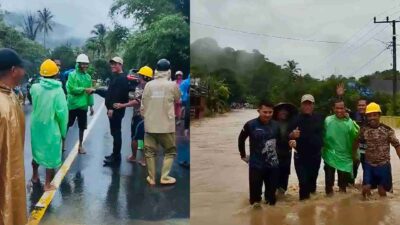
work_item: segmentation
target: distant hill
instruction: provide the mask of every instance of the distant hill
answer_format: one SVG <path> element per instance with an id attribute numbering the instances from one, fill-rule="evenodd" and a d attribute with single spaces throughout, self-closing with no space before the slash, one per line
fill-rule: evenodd
<path id="1" fill-rule="evenodd" d="M 191 53 L 191 66 L 203 67 L 202 70 L 209 72 L 215 71 L 219 69 L 229 69 L 240 75 L 245 75 L 252 69 L 260 67 L 263 63 L 268 62 L 267 58 L 257 50 L 253 50 L 252 52 L 248 52 L 243 50 L 236 50 L 230 47 L 223 48 L 219 46 L 216 40 L 207 37 L 199 39 L 193 42 L 190 47 Z"/>
<path id="2" fill-rule="evenodd" d="M 54 22 L 53 31 L 47 38 L 46 43 L 47 41 L 47 47 L 52 48 L 68 43 L 73 47 L 81 47 L 84 43 L 85 40 L 77 37 L 72 36 L 68 36 L 69 31 L 71 28 L 65 25 L 61 24 L 57 22 Z M 25 15 L 18 13 L 6 11 L 4 13 L 4 20 L 7 25 L 13 27 L 17 30 L 23 32 L 24 21 Z M 38 32 L 36 39 L 36 41 L 42 43 L 43 41 L 43 32 Z"/>

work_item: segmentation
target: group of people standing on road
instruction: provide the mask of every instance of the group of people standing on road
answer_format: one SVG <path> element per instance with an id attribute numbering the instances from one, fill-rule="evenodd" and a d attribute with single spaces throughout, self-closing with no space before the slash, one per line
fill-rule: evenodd
<path id="1" fill-rule="evenodd" d="M 388 126 L 380 122 L 380 117 L 382 113 L 380 106 L 374 102 L 368 103 L 366 99 L 360 98 L 357 103 L 357 112 L 353 113 L 348 112 L 343 99 L 344 89 L 340 84 L 337 90 L 338 97 L 332 100 L 332 114 L 324 118 L 321 114 L 314 112 L 315 100 L 312 95 L 306 94 L 301 97 L 299 114 L 295 105 L 288 103 L 281 103 L 274 105 L 267 101 L 261 101 L 258 108 L 259 116 L 245 124 L 238 138 L 238 147 L 242 160 L 249 164 L 249 174 L 250 204 L 259 208 L 262 198 L 263 183 L 265 187 L 264 196 L 266 204 L 275 205 L 277 194 L 284 195 L 287 190 L 293 150 L 294 165 L 299 183 L 299 200 L 310 199 L 310 195 L 315 194 L 317 190 L 317 182 L 321 161 L 324 160 L 325 184 L 325 192 L 327 196 L 333 196 L 334 190 L 335 173 L 339 174 L 338 179 L 339 192 L 346 192 L 347 187 L 354 184 L 360 163 L 363 169 L 362 186 L 362 195 L 367 199 L 371 194 L 371 189 L 377 188 L 380 196 L 386 196 L 386 192 L 392 191 L 392 179 L 390 159 L 390 144 L 394 147 L 398 156 L 400 157 L 400 143 L 395 134 L 394 130 Z M 248 137 L 250 142 L 250 155 L 246 155 L 245 142 Z"/>
<path id="2" fill-rule="evenodd" d="M 86 151 L 83 145 L 84 133 L 87 128 L 87 116 L 95 114 L 93 108 L 94 103 L 93 94 L 95 93 L 105 98 L 105 104 L 110 125 L 110 129 L 113 140 L 113 153 L 105 157 L 104 166 L 118 166 L 121 161 L 121 153 L 122 141 L 121 126 L 126 107 L 133 107 L 132 130 L 132 155 L 127 159 L 132 162 L 136 161 L 137 148 L 144 151 L 145 160 L 141 159 L 140 164 L 147 167 L 148 175 L 146 179 L 150 185 L 156 185 L 156 152 L 159 145 L 163 148 L 165 153 L 160 181 L 161 184 L 174 184 L 177 180 L 169 175 L 177 152 L 175 140 L 176 123 L 175 118 L 175 103 L 181 103 L 181 91 L 176 82 L 171 81 L 171 66 L 169 60 L 163 59 L 158 61 L 154 72 L 150 67 L 145 66 L 132 76 L 123 72 L 123 59 L 119 57 L 112 58 L 109 62 L 113 74 L 107 89 L 94 89 L 91 77 L 87 72 L 90 61 L 87 55 L 81 54 L 77 57 L 75 70 L 69 74 L 66 82 L 58 81 L 61 61 L 47 59 L 40 66 L 40 78 L 38 83 L 32 85 L 30 90 L 33 108 L 30 126 L 31 131 L 32 161 L 33 174 L 31 180 L 32 185 L 40 184 L 38 169 L 39 165 L 46 168 L 46 178 L 44 190 L 48 191 L 56 188 L 51 182 L 54 176 L 55 169 L 61 166 L 65 139 L 69 128 L 78 120 L 79 134 L 79 140 L 78 153 L 85 155 Z M 13 49 L 2 48 L 0 52 L 0 177 L 0 203 L 1 221 L 5 224 L 26 224 L 26 206 L 24 160 L 24 145 L 25 127 L 24 114 L 13 90 L 22 80 L 25 74 L 24 62 Z M 184 105 L 188 106 L 188 93 L 182 93 L 185 97 Z M 183 83 L 191 83 L 187 78 Z M 189 128 L 185 119 L 185 127 Z M 184 87 L 187 92 L 189 87 Z"/>

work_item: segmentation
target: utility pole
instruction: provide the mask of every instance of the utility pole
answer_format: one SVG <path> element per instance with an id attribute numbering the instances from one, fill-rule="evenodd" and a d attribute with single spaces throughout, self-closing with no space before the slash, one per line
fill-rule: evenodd
<path id="1" fill-rule="evenodd" d="M 393 57 L 393 94 L 392 98 L 393 112 L 395 116 L 397 112 L 396 96 L 397 88 L 397 72 L 396 53 L 396 23 L 400 21 L 393 20 L 391 21 L 390 22 L 389 17 L 386 17 L 386 21 L 376 21 L 376 17 L 374 17 L 374 23 L 390 23 L 392 24 L 393 34 L 392 39 Z"/>

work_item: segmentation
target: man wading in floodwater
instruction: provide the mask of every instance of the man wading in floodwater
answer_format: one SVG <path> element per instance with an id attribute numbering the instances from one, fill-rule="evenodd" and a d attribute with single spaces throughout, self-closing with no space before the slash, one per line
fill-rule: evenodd
<path id="1" fill-rule="evenodd" d="M 310 194 L 316 193 L 318 172 L 321 164 L 321 150 L 323 143 L 323 118 L 319 113 L 314 112 L 315 100 L 313 96 L 309 94 L 304 94 L 301 99 L 301 112 L 290 122 L 288 130 L 292 132 L 289 135 L 289 139 L 291 139 L 293 144 L 297 143 L 297 145 L 292 145 L 296 150 L 294 154 L 294 161 L 296 173 L 299 181 L 299 200 L 305 200 L 310 198 Z"/>
<path id="2" fill-rule="evenodd" d="M 338 99 L 334 101 L 333 108 L 335 115 L 328 116 L 325 120 L 324 125 L 325 132 L 324 135 L 324 145 L 322 154 L 325 164 L 324 168 L 325 172 L 325 184 L 326 194 L 329 196 L 333 195 L 333 189 L 335 177 L 335 172 L 337 169 L 338 177 L 338 185 L 341 192 L 346 192 L 346 187 L 348 182 L 349 176 L 353 177 L 353 160 L 357 162 L 357 150 L 354 146 L 354 142 L 359 132 L 359 127 L 355 122 L 346 116 L 344 100 Z"/>
<path id="3" fill-rule="evenodd" d="M 245 124 L 239 136 L 238 143 L 239 152 L 242 160 L 249 164 L 249 176 L 250 198 L 250 204 L 254 207 L 260 207 L 261 197 L 263 184 L 265 181 L 265 201 L 271 205 L 275 205 L 276 201 L 276 196 L 275 194 L 278 183 L 279 175 L 279 163 L 276 148 L 277 141 L 280 137 L 280 129 L 278 123 L 272 120 L 273 111 L 274 105 L 266 101 L 262 101 L 259 105 L 258 109 L 259 117 L 249 121 Z M 246 156 L 245 146 L 245 142 L 248 137 L 250 138 L 250 156 Z"/>
<path id="4" fill-rule="evenodd" d="M 398 156 L 400 157 L 400 143 L 395 134 L 394 130 L 388 126 L 380 122 L 381 110 L 379 105 L 373 102 L 366 107 L 366 116 L 369 124 L 361 128 L 360 134 L 358 140 L 366 144 L 364 169 L 363 180 L 363 189 L 362 193 L 365 198 L 371 195 L 370 188 L 374 185 L 378 185 L 378 192 L 380 196 L 386 196 L 386 192 L 391 190 L 392 186 L 392 180 L 390 158 L 390 144 L 394 147 Z"/>

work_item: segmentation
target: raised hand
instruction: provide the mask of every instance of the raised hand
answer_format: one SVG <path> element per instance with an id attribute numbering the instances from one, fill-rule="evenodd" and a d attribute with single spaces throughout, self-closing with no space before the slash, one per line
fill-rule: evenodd
<path id="1" fill-rule="evenodd" d="M 296 139 L 299 138 L 301 133 L 298 127 L 296 127 L 296 129 L 292 131 L 292 138 Z"/>
<path id="2" fill-rule="evenodd" d="M 336 88 L 336 92 L 337 96 L 343 96 L 345 92 L 345 90 L 344 83 L 342 82 L 338 84 Z"/>

